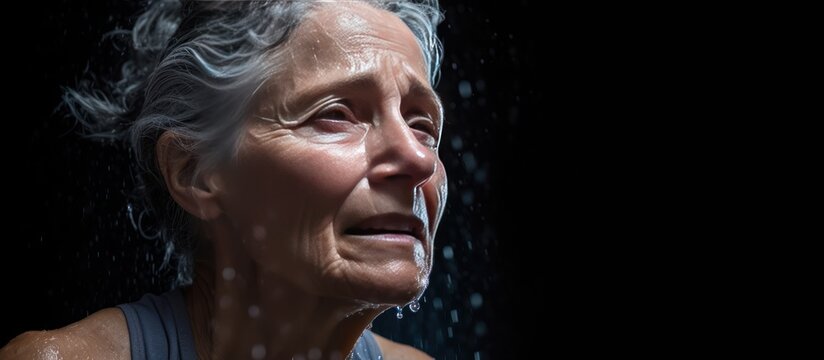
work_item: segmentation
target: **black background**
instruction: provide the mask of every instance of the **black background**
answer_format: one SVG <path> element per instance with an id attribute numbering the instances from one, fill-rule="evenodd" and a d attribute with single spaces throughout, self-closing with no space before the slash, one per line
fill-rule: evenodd
<path id="1" fill-rule="evenodd" d="M 116 73 L 119 50 L 101 37 L 116 26 L 128 27 L 142 2 L 76 0 L 70 1 L 18 3 L 19 11 L 11 15 L 37 31 L 9 30 L 10 52 L 4 78 L 8 104 L 3 123 L 4 141 L 7 224 L 2 249 L 3 305 L 0 309 L 0 345 L 23 331 L 59 328 L 104 307 L 135 300 L 146 291 L 164 291 L 167 272 L 159 270 L 158 244 L 138 237 L 126 216 L 126 199 L 131 183 L 126 152 L 82 139 L 73 123 L 58 108 L 62 86 L 72 86 L 94 74 Z M 446 51 L 439 88 L 448 116 L 441 153 L 450 178 L 450 198 L 438 238 L 434 273 L 421 311 L 398 320 L 389 311 L 374 324 L 378 333 L 419 347 L 439 359 L 505 358 L 513 355 L 524 342 L 516 320 L 544 311 L 534 293 L 555 286 L 533 270 L 541 265 L 526 264 L 533 243 L 551 241 L 549 234 L 526 235 L 521 225 L 527 214 L 543 214 L 550 205 L 536 198 L 532 186 L 545 177 L 538 169 L 556 165 L 532 161 L 534 143 L 526 143 L 531 121 L 546 121 L 544 110 L 551 105 L 548 92 L 538 87 L 537 30 L 545 25 L 534 16 L 537 9 L 526 1 L 510 1 L 505 5 L 466 0 L 442 2 L 447 21 L 439 27 Z M 461 94 L 461 82 L 472 94 Z"/>

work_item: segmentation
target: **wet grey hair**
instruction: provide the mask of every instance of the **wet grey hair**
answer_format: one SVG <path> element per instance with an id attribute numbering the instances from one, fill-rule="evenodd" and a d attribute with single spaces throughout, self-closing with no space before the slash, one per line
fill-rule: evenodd
<path id="1" fill-rule="evenodd" d="M 191 218 L 171 199 L 157 165 L 155 146 L 160 135 L 167 131 L 175 133 L 180 145 L 197 156 L 198 171 L 229 159 L 234 155 L 247 105 L 266 79 L 277 71 L 278 56 L 290 33 L 319 1 L 292 0 L 238 1 L 152 0 L 147 4 L 146 11 L 138 17 L 132 29 L 114 33 L 127 36 L 130 50 L 129 59 L 122 65 L 120 78 L 95 86 L 86 82 L 75 88 L 66 89 L 63 99 L 69 114 L 81 124 L 87 136 L 126 146 L 133 155 L 137 197 L 127 208 L 133 225 L 146 238 L 160 237 L 165 245 L 164 265 L 174 263 L 177 267 L 176 286 L 192 282 L 194 248 L 196 241 Z M 437 83 L 443 48 L 436 34 L 436 27 L 443 18 L 437 0 L 359 0 L 395 14 L 409 27 L 417 39 L 428 66 L 429 79 L 433 86 Z M 156 225 L 148 229 L 143 220 L 144 216 L 151 217 Z"/>

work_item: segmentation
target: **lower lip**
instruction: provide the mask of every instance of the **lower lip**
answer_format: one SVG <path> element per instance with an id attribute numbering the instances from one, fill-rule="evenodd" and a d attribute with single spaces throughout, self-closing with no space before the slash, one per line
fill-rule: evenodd
<path id="1" fill-rule="evenodd" d="M 347 235 L 354 237 L 372 241 L 378 241 L 401 244 L 414 244 L 420 241 L 417 238 L 411 235 L 404 234 L 388 233 L 383 234 L 359 235 Z"/>

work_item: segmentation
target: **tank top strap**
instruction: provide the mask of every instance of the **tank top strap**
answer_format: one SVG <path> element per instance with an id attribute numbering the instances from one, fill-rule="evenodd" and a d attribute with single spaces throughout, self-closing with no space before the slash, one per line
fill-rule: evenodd
<path id="1" fill-rule="evenodd" d="M 132 360 L 186 360 L 197 359 L 192 332 L 187 311 L 181 290 L 177 289 L 160 295 L 146 294 L 137 302 L 118 305 L 125 315 L 129 335 Z"/>

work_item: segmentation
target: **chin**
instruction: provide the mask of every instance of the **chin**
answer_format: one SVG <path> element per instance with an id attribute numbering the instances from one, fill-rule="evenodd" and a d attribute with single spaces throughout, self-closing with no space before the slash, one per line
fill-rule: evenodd
<path id="1" fill-rule="evenodd" d="M 350 283 L 353 297 L 366 303 L 382 305 L 403 306 L 420 297 L 427 287 L 429 279 L 429 273 L 428 268 L 424 271 L 414 264 L 407 264 L 389 269 L 385 268 L 377 269 L 371 271 L 354 284 Z"/>

